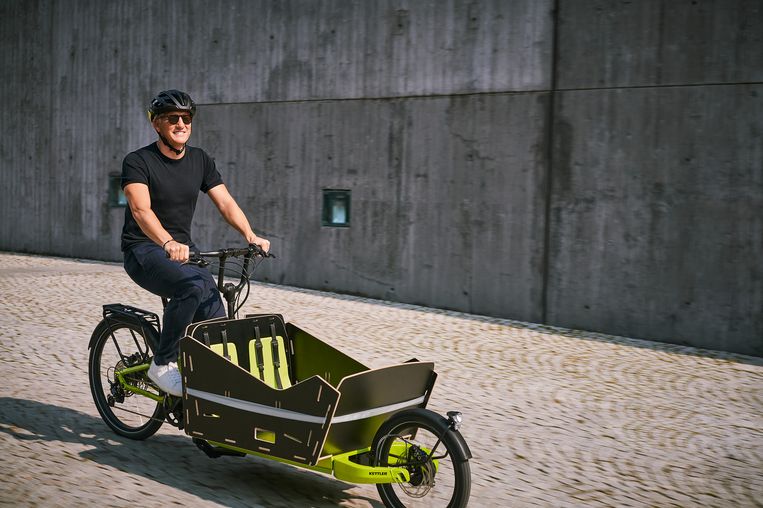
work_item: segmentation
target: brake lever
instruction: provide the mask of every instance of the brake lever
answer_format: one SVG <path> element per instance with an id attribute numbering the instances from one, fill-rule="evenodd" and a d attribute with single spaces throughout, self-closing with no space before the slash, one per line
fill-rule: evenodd
<path id="1" fill-rule="evenodd" d="M 186 263 L 190 264 L 194 264 L 200 267 L 204 268 L 210 265 L 210 262 L 205 259 L 206 258 L 201 257 L 198 253 L 195 252 L 190 255 L 188 260 Z"/>
<path id="2" fill-rule="evenodd" d="M 269 252 L 265 252 L 259 245 L 255 244 L 249 244 L 249 248 L 253 250 L 256 254 L 264 258 L 275 258 L 277 257 L 273 254 Z"/>

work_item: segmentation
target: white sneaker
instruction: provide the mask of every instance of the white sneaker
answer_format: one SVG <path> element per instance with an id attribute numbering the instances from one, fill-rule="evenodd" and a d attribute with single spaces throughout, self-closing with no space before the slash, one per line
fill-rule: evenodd
<path id="1" fill-rule="evenodd" d="M 150 379 L 163 391 L 174 396 L 182 397 L 182 384 L 181 375 L 175 362 L 171 362 L 167 365 L 157 365 L 153 360 L 147 374 Z"/>

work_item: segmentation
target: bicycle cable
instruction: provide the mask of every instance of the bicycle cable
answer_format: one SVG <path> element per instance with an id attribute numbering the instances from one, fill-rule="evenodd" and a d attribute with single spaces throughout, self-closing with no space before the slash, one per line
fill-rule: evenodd
<path id="1" fill-rule="evenodd" d="M 232 257 L 226 259 L 225 274 L 229 277 L 236 274 L 240 281 L 239 284 L 245 281 L 246 285 L 246 292 L 242 299 L 243 286 L 237 293 L 234 303 L 234 312 L 232 317 L 235 317 L 247 301 L 251 293 L 251 280 L 257 269 L 264 259 L 262 256 L 253 256 L 250 259 L 251 264 L 246 274 L 244 270 L 244 261 L 240 261 L 238 258 Z M 220 261 L 211 259 L 205 262 L 207 263 L 206 268 L 212 272 L 219 271 Z"/>
<path id="2" fill-rule="evenodd" d="M 242 265 L 242 276 L 246 275 L 246 294 L 242 300 L 238 303 L 241 297 L 241 292 L 238 294 L 236 303 L 238 304 L 235 310 L 235 314 L 237 315 L 239 310 L 240 310 L 248 299 L 250 295 L 251 285 L 251 280 L 255 273 L 257 269 L 264 259 L 263 257 L 259 257 L 259 259 L 255 260 L 252 265 L 249 273 L 244 273 Z"/>

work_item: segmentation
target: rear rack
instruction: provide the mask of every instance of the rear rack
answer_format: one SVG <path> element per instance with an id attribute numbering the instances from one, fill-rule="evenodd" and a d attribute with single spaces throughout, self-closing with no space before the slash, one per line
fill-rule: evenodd
<path id="1" fill-rule="evenodd" d="M 139 328 L 141 334 L 145 341 L 145 348 L 141 346 L 140 341 L 134 332 L 130 330 L 133 340 L 141 356 L 141 361 L 146 362 L 150 360 L 151 355 L 158 347 L 160 326 L 159 317 L 155 313 L 127 305 L 119 304 L 108 304 L 103 306 L 103 316 L 112 340 L 123 361 L 126 365 L 130 359 L 123 355 L 114 335 L 114 330 L 121 324 L 126 324 Z"/>
<path id="2" fill-rule="evenodd" d="M 159 318 L 157 314 L 141 309 L 127 305 L 121 304 L 109 304 L 103 306 L 103 316 L 105 320 L 110 323 L 121 318 L 123 320 L 132 321 L 141 326 L 149 325 L 155 328 L 157 332 L 161 332 Z"/>

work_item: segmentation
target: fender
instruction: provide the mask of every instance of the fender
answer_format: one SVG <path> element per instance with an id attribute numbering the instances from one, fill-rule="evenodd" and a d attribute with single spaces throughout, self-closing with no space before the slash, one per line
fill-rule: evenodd
<path id="1" fill-rule="evenodd" d="M 437 429 L 443 436 L 447 433 L 452 435 L 455 437 L 456 443 L 465 460 L 468 460 L 472 458 L 472 454 L 467 444 L 460 431 L 451 428 L 449 422 L 444 418 L 440 417 L 436 422 Z M 453 461 L 457 460 L 457 458 L 453 456 Z M 431 422 L 435 424 L 435 421 Z"/>
<path id="2" fill-rule="evenodd" d="M 133 307 L 121 304 L 109 304 L 103 306 L 103 319 L 95 329 L 91 337 L 87 348 L 91 350 L 102 333 L 102 328 L 108 328 L 121 324 L 132 324 L 140 327 L 152 351 L 155 351 L 158 346 L 160 329 L 159 320 L 158 316 L 154 313 Z"/>
<path id="3" fill-rule="evenodd" d="M 431 426 L 434 431 L 440 435 L 444 436 L 449 433 L 455 438 L 456 444 L 463 458 L 463 461 L 467 461 L 472 458 L 472 454 L 465 440 L 459 431 L 451 428 L 447 419 L 429 410 L 422 408 L 413 408 L 415 409 L 404 410 L 397 413 L 381 425 L 372 442 L 372 453 L 374 453 L 380 440 L 388 431 L 388 429 L 402 421 L 410 419 L 419 419 L 424 421 Z M 454 456 L 453 458 L 454 462 L 460 458 Z"/>
<path id="4" fill-rule="evenodd" d="M 465 440 L 459 431 L 450 429 L 450 432 L 456 437 L 457 444 L 466 460 L 470 460 L 473 456 Z"/>

